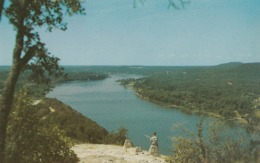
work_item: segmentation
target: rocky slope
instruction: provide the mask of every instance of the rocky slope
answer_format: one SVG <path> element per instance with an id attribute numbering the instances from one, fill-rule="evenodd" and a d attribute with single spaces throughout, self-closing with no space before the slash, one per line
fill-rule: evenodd
<path id="1" fill-rule="evenodd" d="M 165 161 L 165 156 L 156 157 L 149 155 L 148 151 L 143 151 L 138 148 L 133 147 L 129 148 L 126 148 L 122 146 L 109 145 L 99 144 L 78 144 L 80 145 L 76 145 L 72 148 L 79 158 L 80 159 L 80 163 L 164 163 Z"/>

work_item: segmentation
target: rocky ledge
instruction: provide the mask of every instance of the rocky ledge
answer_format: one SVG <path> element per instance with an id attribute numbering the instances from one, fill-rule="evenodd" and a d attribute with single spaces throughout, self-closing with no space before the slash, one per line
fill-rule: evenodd
<path id="1" fill-rule="evenodd" d="M 77 155 L 80 160 L 80 163 L 165 163 L 165 159 L 166 157 L 162 155 L 159 157 L 154 157 L 156 156 L 149 155 L 148 151 L 144 151 L 139 148 L 135 147 L 126 148 L 122 146 L 109 145 L 99 144 L 78 144 L 80 145 L 76 145 L 72 148 Z"/>

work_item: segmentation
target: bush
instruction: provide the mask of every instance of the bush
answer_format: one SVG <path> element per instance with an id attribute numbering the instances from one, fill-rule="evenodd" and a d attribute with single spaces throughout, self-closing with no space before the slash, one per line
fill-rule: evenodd
<path id="1" fill-rule="evenodd" d="M 169 158 L 168 162 L 197 163 L 206 163 L 204 162 L 212 163 L 216 163 L 220 162 L 222 163 L 239 162 L 243 163 L 255 161 L 260 158 L 254 156 L 252 152 L 254 152 L 251 147 L 249 139 L 246 135 L 237 135 L 234 139 L 234 132 L 230 135 L 225 133 L 229 132 L 222 126 L 226 126 L 222 122 L 218 122 L 213 124 L 209 126 L 208 133 L 207 137 L 203 137 L 203 126 L 202 121 L 198 124 L 198 131 L 195 135 L 194 133 L 180 127 L 185 133 L 189 136 L 185 138 L 183 137 L 174 137 L 173 140 L 174 146 L 173 155 Z"/>
<path id="2" fill-rule="evenodd" d="M 104 139 L 104 144 L 110 144 L 123 145 L 125 140 L 127 137 L 127 131 L 128 133 L 127 129 L 126 129 L 122 127 L 120 128 L 119 128 L 117 133 L 112 133 L 114 132 L 109 133 Z"/>
<path id="3" fill-rule="evenodd" d="M 46 125 L 44 119 L 46 118 L 37 115 L 37 109 L 32 106 L 30 98 L 25 91 L 21 91 L 18 95 L 15 101 L 13 111 L 10 122 L 8 127 L 7 146 L 7 162 L 24 163 L 36 163 L 40 162 L 47 163 L 61 163 L 59 162 L 67 163 L 78 162 L 79 160 L 74 152 L 70 149 L 72 145 L 69 139 L 65 136 L 63 132 L 54 125 Z"/>

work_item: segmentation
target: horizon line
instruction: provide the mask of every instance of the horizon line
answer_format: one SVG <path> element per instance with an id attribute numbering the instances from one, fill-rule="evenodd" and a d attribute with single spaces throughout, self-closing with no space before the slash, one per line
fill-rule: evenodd
<path id="1" fill-rule="evenodd" d="M 123 66 L 136 67 L 140 66 L 145 67 L 174 67 L 191 66 L 191 67 L 196 66 L 215 66 L 225 64 L 235 64 L 233 63 L 242 64 L 247 64 L 260 63 L 260 62 L 224 62 L 226 63 L 212 64 L 204 64 L 198 65 L 200 64 L 192 65 L 144 65 L 136 64 L 138 65 L 130 64 L 103 64 L 105 65 L 101 64 L 100 65 L 98 64 L 88 64 L 90 65 L 84 64 L 60 64 L 60 66 L 111 66 L 111 67 L 113 66 L 118 67 Z M 13 65 L 0 65 L 1 66 L 6 67 L 10 67 Z"/>

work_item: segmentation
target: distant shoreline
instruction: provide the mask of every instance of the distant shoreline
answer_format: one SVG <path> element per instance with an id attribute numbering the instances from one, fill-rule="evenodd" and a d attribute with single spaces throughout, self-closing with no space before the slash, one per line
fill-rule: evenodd
<path id="1" fill-rule="evenodd" d="M 222 120 L 229 121 L 235 123 L 237 123 L 245 127 L 249 124 L 248 123 L 246 119 L 240 116 L 238 117 L 230 118 L 228 119 L 218 114 L 211 112 L 202 111 L 197 109 L 191 110 L 183 106 L 179 106 L 174 104 L 166 103 L 160 101 L 154 100 L 144 96 L 139 93 L 138 92 L 134 87 L 135 82 L 133 82 L 126 84 L 121 84 L 133 90 L 134 90 L 136 96 L 143 100 L 148 101 L 155 104 L 159 105 L 165 108 L 175 109 L 180 111 L 188 115 L 192 115 L 193 114 L 206 116 L 214 118 L 217 118 Z"/>

